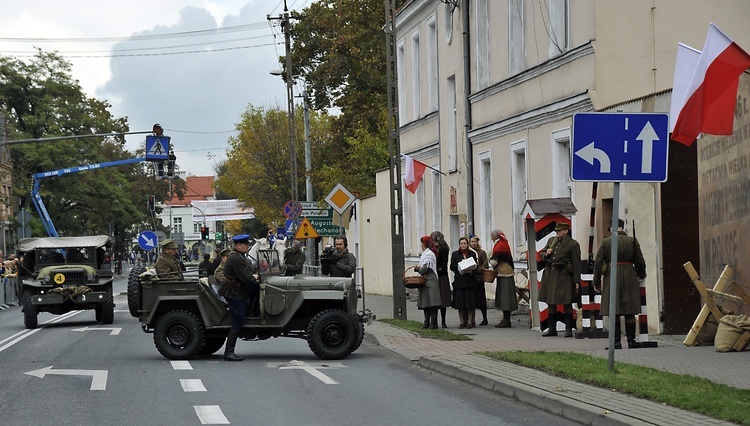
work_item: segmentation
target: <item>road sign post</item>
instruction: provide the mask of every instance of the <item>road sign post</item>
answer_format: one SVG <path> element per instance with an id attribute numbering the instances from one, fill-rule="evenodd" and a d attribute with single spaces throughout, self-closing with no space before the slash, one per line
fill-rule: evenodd
<path id="1" fill-rule="evenodd" d="M 614 371 L 614 357 L 615 331 L 617 299 L 617 259 L 620 186 L 620 182 L 665 182 L 667 178 L 668 144 L 669 143 L 668 130 L 669 119 L 667 114 L 621 113 L 578 113 L 573 116 L 573 124 L 571 150 L 571 177 L 573 181 L 614 182 L 612 214 L 612 241 L 610 257 L 609 312 L 608 366 L 610 371 Z"/>

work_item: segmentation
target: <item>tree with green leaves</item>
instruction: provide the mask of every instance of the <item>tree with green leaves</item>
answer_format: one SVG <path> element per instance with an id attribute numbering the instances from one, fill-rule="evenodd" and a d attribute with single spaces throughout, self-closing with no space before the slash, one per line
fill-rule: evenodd
<path id="1" fill-rule="evenodd" d="M 128 132 L 127 119 L 112 116 L 107 102 L 87 97 L 76 80 L 71 77 L 71 64 L 55 53 L 46 53 L 41 50 L 29 61 L 0 56 L 0 109 L 7 116 L 9 139 L 23 139 Z M 167 198 L 166 183 L 155 181 L 149 164 L 139 163 L 76 173 L 75 178 L 68 175 L 46 178 L 40 181 L 40 195 L 60 235 L 108 234 L 114 228 L 118 251 L 124 251 L 136 232 L 148 219 L 146 201 L 147 194 L 156 194 L 159 201 Z M 111 136 L 28 143 L 11 145 L 13 192 L 16 201 L 13 209 L 30 206 L 31 176 L 38 173 L 135 157 L 124 148 L 124 136 Z"/>

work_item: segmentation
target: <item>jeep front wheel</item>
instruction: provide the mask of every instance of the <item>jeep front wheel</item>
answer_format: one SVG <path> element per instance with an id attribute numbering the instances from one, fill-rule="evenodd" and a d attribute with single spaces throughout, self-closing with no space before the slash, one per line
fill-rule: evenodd
<path id="1" fill-rule="evenodd" d="M 30 290 L 23 290 L 23 304 L 24 320 L 24 324 L 27 329 L 33 329 L 37 328 L 38 324 L 38 308 L 32 304 L 32 300 L 33 296 L 34 296 Z"/>
<path id="2" fill-rule="evenodd" d="M 154 342 L 157 349 L 162 355 L 168 359 L 188 359 L 195 355 L 203 348 L 205 341 L 205 328 L 203 323 L 200 318 L 193 313 L 187 311 L 177 310 L 168 312 L 161 316 L 156 323 L 154 331 Z"/>
<path id="3" fill-rule="evenodd" d="M 141 290 L 139 278 L 140 274 L 146 271 L 146 268 L 142 266 L 136 266 L 131 269 L 129 274 L 127 288 L 127 295 L 129 312 L 134 317 L 138 318 L 140 315 L 139 311 L 141 310 Z"/>
<path id="4" fill-rule="evenodd" d="M 95 314 L 96 320 L 101 322 L 103 324 L 112 324 L 114 320 L 114 311 L 115 305 L 113 297 L 113 292 L 111 287 L 109 287 L 104 291 L 108 291 L 108 300 L 102 303 L 99 307 L 95 308 Z"/>
<path id="5" fill-rule="evenodd" d="M 348 356 L 353 350 L 357 340 L 357 336 L 356 325 L 353 320 L 346 312 L 335 309 L 329 309 L 321 312 L 315 315 L 308 326 L 307 333 L 307 338 L 308 344 L 312 351 L 321 359 L 342 359 Z"/>

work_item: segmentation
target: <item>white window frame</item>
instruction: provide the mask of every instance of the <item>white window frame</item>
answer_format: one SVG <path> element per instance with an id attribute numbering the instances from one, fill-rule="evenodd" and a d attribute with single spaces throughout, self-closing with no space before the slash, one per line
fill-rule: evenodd
<path id="1" fill-rule="evenodd" d="M 522 210 L 528 198 L 528 157 L 527 140 L 524 139 L 510 144 L 511 172 L 511 184 L 514 246 L 515 247 L 526 242 L 526 238 L 524 230 L 524 221 L 521 215 Z M 523 157 L 522 170 L 519 170 L 519 156 Z"/>
<path id="2" fill-rule="evenodd" d="M 431 181 L 431 193 L 433 210 L 432 208 L 432 229 L 442 229 L 443 212 L 442 193 L 442 182 L 441 173 L 430 169 Z"/>
<path id="3" fill-rule="evenodd" d="M 413 101 L 412 116 L 413 120 L 418 120 L 421 116 L 421 69 L 420 36 L 419 27 L 411 32 L 411 60 L 412 82 L 412 103 Z"/>
<path id="4" fill-rule="evenodd" d="M 437 30 L 436 17 L 433 13 L 427 20 L 427 25 L 428 29 L 427 40 L 428 45 L 427 52 L 427 62 L 428 94 L 429 112 L 437 111 L 438 107 L 438 40 Z"/>
<path id="5" fill-rule="evenodd" d="M 491 151 L 489 150 L 478 154 L 479 172 L 479 190 L 480 214 L 479 218 L 481 231 L 480 236 L 481 241 L 485 242 L 485 245 L 489 244 L 491 231 L 494 229 L 493 218 L 493 208 L 494 204 L 493 189 L 493 179 L 491 155 Z"/>
<path id="6" fill-rule="evenodd" d="M 571 177 L 571 131 L 569 127 L 552 132 L 551 136 L 552 148 L 553 197 L 569 197 L 572 201 L 574 198 L 574 186 Z"/>
<path id="7" fill-rule="evenodd" d="M 457 92 L 455 74 L 447 78 L 447 103 L 446 114 L 448 115 L 447 120 L 446 132 L 447 134 L 447 166 L 449 171 L 452 172 L 457 171 L 458 163 L 457 159 L 458 155 L 458 135 L 457 112 Z"/>
<path id="8" fill-rule="evenodd" d="M 403 38 L 397 42 L 397 67 L 399 106 L 399 120 L 401 125 L 405 124 L 407 119 L 406 114 L 406 85 L 407 85 L 405 69 L 405 42 Z"/>
<path id="9" fill-rule="evenodd" d="M 525 48 L 524 25 L 524 11 L 523 2 L 519 0 L 509 0 L 508 5 L 508 32 L 509 72 L 511 76 L 515 75 L 521 72 L 525 69 Z"/>
<path id="10" fill-rule="evenodd" d="M 172 231 L 176 233 L 180 233 L 183 232 L 183 228 L 182 217 L 173 217 L 172 220 L 173 222 Z"/>
<path id="11" fill-rule="evenodd" d="M 488 0 L 475 0 L 476 28 L 475 27 L 476 35 L 476 78 L 477 90 L 481 90 L 489 86 L 490 78 L 489 63 L 490 39 L 490 29 L 488 5 Z"/>
<path id="12" fill-rule="evenodd" d="M 548 54 L 550 58 L 558 56 L 569 50 L 570 46 L 570 10 L 571 4 L 569 0 L 557 0 L 546 3 L 549 16 L 550 33 Z"/>

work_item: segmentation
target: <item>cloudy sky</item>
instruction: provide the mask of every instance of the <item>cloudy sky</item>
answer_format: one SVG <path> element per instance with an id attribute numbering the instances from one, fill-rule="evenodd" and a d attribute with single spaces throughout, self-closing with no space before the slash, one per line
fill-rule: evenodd
<path id="1" fill-rule="evenodd" d="M 282 78 L 270 75 L 270 71 L 279 69 L 278 57 L 284 53 L 284 38 L 277 21 L 269 21 L 266 16 L 277 17 L 284 11 L 284 0 L 139 0 L 117 1 L 87 0 L 6 0 L 0 15 L 0 55 L 23 58 L 33 55 L 34 46 L 47 51 L 57 51 L 73 64 L 72 74 L 89 96 L 108 101 L 115 116 L 127 116 L 131 131 L 147 131 L 158 121 L 172 139 L 180 169 L 191 175 L 212 175 L 217 163 L 225 158 L 228 137 L 234 135 L 235 125 L 248 105 L 286 108 L 286 91 Z M 314 0 L 287 0 L 288 10 L 302 10 Z M 143 143 L 143 135 L 127 136 L 127 148 L 133 151 Z"/>

